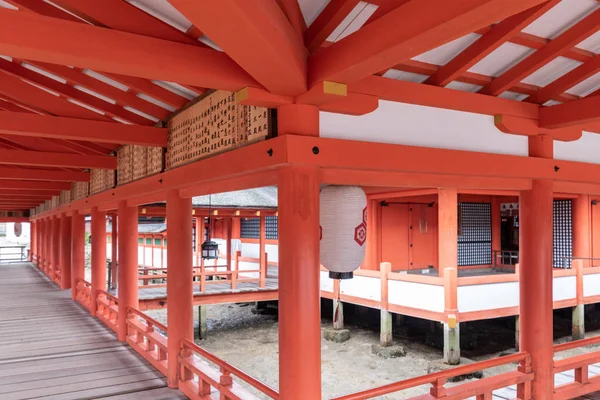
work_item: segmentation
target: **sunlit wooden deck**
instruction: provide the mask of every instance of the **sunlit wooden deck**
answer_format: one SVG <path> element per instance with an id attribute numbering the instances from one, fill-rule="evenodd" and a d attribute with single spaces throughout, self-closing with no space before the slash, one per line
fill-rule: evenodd
<path id="1" fill-rule="evenodd" d="M 114 334 L 77 304 L 71 300 L 70 291 L 61 291 L 30 264 L 0 265 L 0 368 L 0 397 L 4 400 L 29 399 L 33 398 L 66 400 L 71 399 L 186 399 L 180 392 L 167 388 L 166 379 L 127 345 L 117 341 Z"/>

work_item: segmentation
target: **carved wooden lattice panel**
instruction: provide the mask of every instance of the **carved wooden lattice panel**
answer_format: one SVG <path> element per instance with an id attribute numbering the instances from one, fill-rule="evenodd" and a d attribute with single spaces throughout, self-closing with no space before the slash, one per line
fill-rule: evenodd
<path id="1" fill-rule="evenodd" d="M 147 175 L 152 175 L 163 172 L 163 148 L 159 147 L 147 147 Z"/>
<path id="2" fill-rule="evenodd" d="M 132 175 L 132 179 L 135 180 L 140 179 L 147 176 L 147 147 L 145 146 L 134 145 L 132 148 L 132 156 L 133 164 Z"/>
<path id="3" fill-rule="evenodd" d="M 84 199 L 82 198 L 88 197 L 89 193 L 90 184 L 87 182 L 76 182 L 72 184 L 71 197 L 72 201 L 75 200 Z"/>
<path id="4" fill-rule="evenodd" d="M 120 185 L 133 181 L 133 150 L 132 146 L 126 145 L 121 147 L 117 151 L 117 160 L 118 164 L 117 175 L 117 184 Z"/>
<path id="5" fill-rule="evenodd" d="M 67 191 L 69 190 L 65 191 L 61 191 L 60 196 L 60 200 L 59 202 L 61 206 L 64 205 L 65 205 L 71 202 L 71 191 Z"/>
<path id="6" fill-rule="evenodd" d="M 217 91 L 206 95 L 195 104 L 179 113 L 170 120 L 168 125 L 169 133 L 167 152 L 167 169 L 179 166 L 259 140 L 266 138 L 269 134 L 269 114 L 268 109 L 259 107 L 252 107 L 236 104 L 234 92 Z"/>

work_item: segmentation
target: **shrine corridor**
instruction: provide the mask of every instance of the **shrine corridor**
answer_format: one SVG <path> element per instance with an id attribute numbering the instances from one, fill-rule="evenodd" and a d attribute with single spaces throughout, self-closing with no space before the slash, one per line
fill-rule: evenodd
<path id="1" fill-rule="evenodd" d="M 180 392 L 168 388 L 164 377 L 126 344 L 118 342 L 114 334 L 71 299 L 71 290 L 61 291 L 29 263 L 22 264 L 0 265 L 0 383 L 0 397 L 4 400 L 29 399 L 128 399 L 186 399 Z"/>

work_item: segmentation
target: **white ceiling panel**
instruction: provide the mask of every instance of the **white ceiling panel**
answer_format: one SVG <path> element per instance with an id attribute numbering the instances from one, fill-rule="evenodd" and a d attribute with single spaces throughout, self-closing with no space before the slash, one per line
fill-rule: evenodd
<path id="1" fill-rule="evenodd" d="M 600 31 L 599 31 L 587 38 L 576 46 L 577 47 L 597 54 L 600 53 Z"/>
<path id="2" fill-rule="evenodd" d="M 143 99 L 158 106 L 166 109 L 172 112 L 176 110 L 177 109 L 159 100 L 147 95 L 143 93 L 138 93 L 137 96 L 138 97 Z"/>
<path id="3" fill-rule="evenodd" d="M 161 81 L 156 80 L 151 82 L 180 96 L 191 100 L 200 95 L 198 93 L 180 85 L 176 83 L 171 82 Z"/>
<path id="4" fill-rule="evenodd" d="M 596 73 L 596 74 L 583 81 L 578 84 L 567 90 L 567 94 L 568 93 L 579 96 L 586 96 L 600 88 L 600 73 Z"/>
<path id="5" fill-rule="evenodd" d="M 456 81 L 452 81 L 445 87 L 447 88 L 461 91 L 470 92 L 476 92 L 480 90 L 483 86 L 468 83 Z"/>
<path id="6" fill-rule="evenodd" d="M 414 60 L 426 62 L 438 65 L 444 65 L 446 64 L 474 42 L 482 35 L 471 33 L 447 43 L 443 45 L 412 58 Z"/>
<path id="7" fill-rule="evenodd" d="M 383 77 L 405 81 L 420 83 L 424 82 L 428 77 L 427 75 L 418 74 L 414 73 L 408 72 L 392 69 L 389 69 L 383 76 Z"/>
<path id="8" fill-rule="evenodd" d="M 527 47 L 511 43 L 505 43 L 491 53 L 468 70 L 472 72 L 490 76 L 498 76 L 505 72 L 512 67 L 530 55 L 535 52 L 535 50 Z"/>
<path id="9" fill-rule="evenodd" d="M 98 93 L 85 87 L 78 85 L 74 85 L 74 88 L 81 91 L 96 97 L 102 100 L 112 104 L 116 104 L 116 101 L 108 97 Z"/>
<path id="10" fill-rule="evenodd" d="M 3 0 L 0 0 L 0 7 L 5 8 L 7 8 L 13 10 L 17 10 L 18 8 L 7 2 Z"/>
<path id="11" fill-rule="evenodd" d="M 105 83 L 115 87 L 123 91 L 127 92 L 129 89 L 129 87 L 118 82 L 110 78 L 96 72 L 92 70 L 87 69 L 83 69 L 82 72 L 87 75 L 92 77 Z"/>
<path id="12" fill-rule="evenodd" d="M 307 26 L 310 26 L 326 6 L 330 0 L 299 0 L 299 5 L 304 17 Z"/>
<path id="13" fill-rule="evenodd" d="M 124 0 L 131 4 L 183 32 L 186 32 L 193 24 L 166 0 Z"/>
<path id="14" fill-rule="evenodd" d="M 527 94 L 523 94 L 510 91 L 506 91 L 502 93 L 501 93 L 498 97 L 506 99 L 521 101 L 528 97 L 528 95 Z"/>
<path id="15" fill-rule="evenodd" d="M 65 79 L 32 65 L 25 62 L 21 62 L 21 66 L 25 68 L 35 72 L 42 75 L 59 82 L 66 85 L 67 81 Z"/>
<path id="16" fill-rule="evenodd" d="M 568 29 L 587 15 L 599 7 L 598 0 L 563 0 L 539 18 L 524 29 L 523 32 L 542 37 L 552 39 L 556 37 Z"/>
<path id="17" fill-rule="evenodd" d="M 547 85 L 565 74 L 581 65 L 581 62 L 563 57 L 558 57 L 542 67 L 521 81 L 526 83 L 542 87 Z"/>
<path id="18" fill-rule="evenodd" d="M 105 115 L 106 114 L 102 111 L 94 107 L 92 107 L 88 105 L 73 99 L 69 98 L 67 98 L 67 102 L 68 101 L 83 108 L 84 108 L 99 114 L 101 115 Z"/>
<path id="19" fill-rule="evenodd" d="M 327 41 L 336 42 L 359 30 L 375 12 L 377 10 L 378 6 L 361 0 L 332 33 L 327 39 Z"/>

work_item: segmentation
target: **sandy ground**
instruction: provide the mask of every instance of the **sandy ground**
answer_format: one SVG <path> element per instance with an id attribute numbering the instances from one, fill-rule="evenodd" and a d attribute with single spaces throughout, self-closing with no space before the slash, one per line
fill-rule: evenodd
<path id="1" fill-rule="evenodd" d="M 361 327 L 356 324 L 345 324 L 352 331 L 349 342 L 339 344 L 322 340 L 322 386 L 324 399 L 375 387 L 428 373 L 428 366 L 438 364 L 443 355 L 441 350 L 426 343 L 424 332 L 405 323 L 401 326 L 395 324 L 394 341 L 407 349 L 407 357 L 392 359 L 383 359 L 371 353 L 371 346 L 379 341 L 378 329 Z M 252 310 L 254 306 L 247 304 L 208 306 L 208 338 L 197 342 L 206 349 L 253 376 L 275 388 L 278 388 L 278 326 L 276 316 L 254 314 Z M 463 356 L 478 361 L 496 357 L 502 353 L 514 351 L 514 328 L 510 319 L 504 319 L 488 324 L 476 324 L 465 328 L 475 343 L 471 350 L 463 350 Z M 556 342 L 562 342 L 568 339 L 568 321 L 565 315 L 557 315 Z M 428 387 L 420 387 L 385 397 L 381 399 L 403 399 L 428 392 Z M 166 310 L 148 311 L 148 315 L 166 323 Z M 588 332 L 588 337 L 600 334 L 600 325 L 597 321 L 588 323 L 594 330 Z M 503 371 L 515 370 L 513 365 L 486 371 L 488 376 Z M 567 356 L 583 353 L 587 350 L 574 350 L 560 355 Z M 330 319 L 322 319 L 322 329 L 330 327 Z M 196 326 L 198 307 L 194 308 Z"/>

